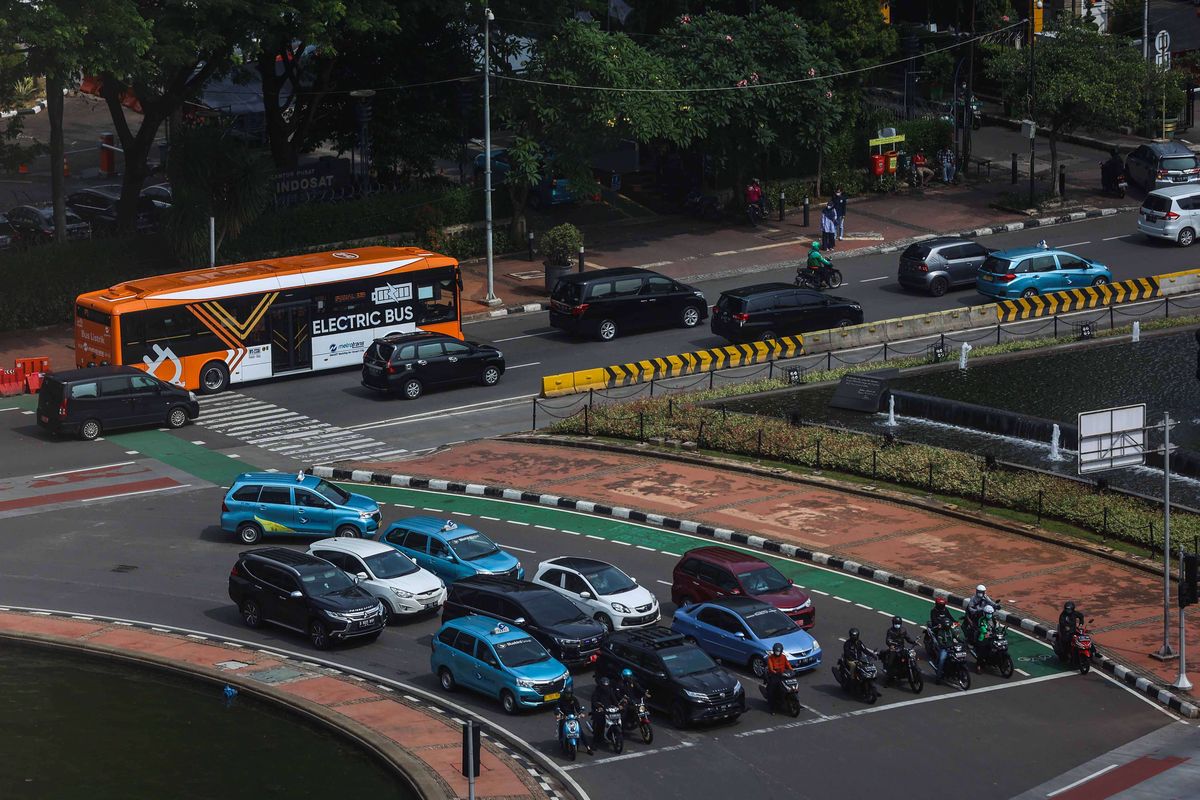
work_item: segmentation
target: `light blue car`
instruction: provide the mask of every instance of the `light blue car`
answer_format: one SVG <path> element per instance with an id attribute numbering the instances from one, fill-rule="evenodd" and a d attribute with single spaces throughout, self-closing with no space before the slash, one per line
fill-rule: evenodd
<path id="1" fill-rule="evenodd" d="M 443 689 L 449 692 L 460 686 L 497 699 L 508 714 L 515 714 L 524 709 L 555 703 L 565 689 L 574 687 L 572 677 L 565 666 L 551 657 L 541 644 L 523 631 L 491 618 L 472 615 L 447 621 L 432 639 L 431 668 Z"/>
<path id="2" fill-rule="evenodd" d="M 378 530 L 382 518 L 378 504 L 369 497 L 348 492 L 320 478 L 303 474 L 263 473 L 242 473 L 235 478 L 223 499 L 221 513 L 221 526 L 224 531 L 233 533 L 246 545 L 256 544 L 266 534 L 294 534 L 322 537 L 365 537 Z"/>
<path id="3" fill-rule="evenodd" d="M 992 252 L 984 261 L 977 272 L 976 287 L 980 294 L 993 299 L 1006 299 L 1027 298 L 1065 290 L 1099 286 L 1110 283 L 1113 277 L 1108 267 L 1062 250 L 1050 249 L 1037 246 Z"/>
<path id="4" fill-rule="evenodd" d="M 378 541 L 388 544 L 411 558 L 421 567 L 433 572 L 447 584 L 473 575 L 497 575 L 523 579 L 524 571 L 518 559 L 502 549 L 484 534 L 473 528 L 440 518 L 419 516 L 396 520 L 376 537 Z"/>
<path id="5" fill-rule="evenodd" d="M 678 609 L 674 613 L 671 629 L 691 640 L 707 654 L 726 663 L 748 666 L 758 678 L 764 677 L 766 669 L 766 656 L 776 643 L 781 643 L 793 670 L 798 672 L 811 670 L 821 665 L 822 653 L 819 643 L 784 613 L 768 603 L 742 596 L 728 596 Z"/>

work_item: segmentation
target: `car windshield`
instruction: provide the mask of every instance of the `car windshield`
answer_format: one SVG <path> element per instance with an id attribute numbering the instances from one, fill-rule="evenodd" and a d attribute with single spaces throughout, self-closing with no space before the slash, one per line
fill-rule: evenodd
<path id="1" fill-rule="evenodd" d="M 1012 271 L 1012 262 L 1007 259 L 994 256 L 988 256 L 980 266 L 980 270 L 996 274 L 1007 274 Z"/>
<path id="2" fill-rule="evenodd" d="M 323 480 L 315 486 L 316 491 L 325 498 L 336 505 L 345 505 L 350 498 L 350 494 L 336 486 Z"/>
<path id="3" fill-rule="evenodd" d="M 449 544 L 459 558 L 467 561 L 476 560 L 500 552 L 498 546 L 482 533 L 476 532 L 452 540 Z"/>
<path id="4" fill-rule="evenodd" d="M 757 611 L 744 616 L 745 621 L 754 635 L 759 639 L 771 639 L 797 630 L 797 625 L 787 615 L 775 608 L 770 608 Z"/>
<path id="5" fill-rule="evenodd" d="M 930 245 L 922 244 L 912 244 L 902 253 L 902 258 L 908 259 L 921 260 L 925 259 L 931 251 Z"/>
<path id="6" fill-rule="evenodd" d="M 718 300 L 716 307 L 720 311 L 728 313 L 741 313 L 746 308 L 746 302 L 744 298 L 731 296 L 727 294 L 722 294 Z"/>
<path id="7" fill-rule="evenodd" d="M 1159 169 L 1174 171 L 1197 169 L 1197 160 L 1196 156 L 1188 155 L 1189 156 L 1168 157 L 1161 159 Z"/>
<path id="8" fill-rule="evenodd" d="M 747 593 L 751 595 L 757 595 L 774 593 L 786 590 L 791 585 L 786 577 L 773 567 L 764 566 L 757 569 L 737 574 L 739 581 Z"/>
<path id="9" fill-rule="evenodd" d="M 675 678 L 679 678 L 714 670 L 716 666 L 712 659 L 702 651 L 694 647 L 681 647 L 660 653 L 668 673 Z"/>
<path id="10" fill-rule="evenodd" d="M 550 299 L 564 303 L 577 303 L 581 296 L 581 285 L 575 282 L 559 281 L 554 288 Z"/>
<path id="11" fill-rule="evenodd" d="M 583 573 L 598 594 L 604 596 L 624 593 L 635 589 L 637 585 L 632 579 L 620 570 L 610 565 L 604 565 L 594 569 L 594 571 L 584 571 Z"/>
<path id="12" fill-rule="evenodd" d="M 1154 211 L 1164 213 L 1171 210 L 1172 203 L 1170 199 L 1164 196 L 1158 195 L 1152 193 L 1146 197 L 1142 205 L 1143 208 Z"/>
<path id="13" fill-rule="evenodd" d="M 396 551 L 390 549 L 385 552 L 381 552 L 365 558 L 365 562 L 375 576 L 380 579 L 386 579 L 397 578 L 417 572 L 418 568 L 410 559 Z"/>
<path id="14" fill-rule="evenodd" d="M 552 626 L 586 621 L 587 617 L 581 613 L 577 607 L 561 596 L 550 591 L 540 592 L 523 593 L 521 600 L 526 609 L 538 624 Z"/>
<path id="15" fill-rule="evenodd" d="M 540 644 L 531 638 L 522 638 L 493 645 L 500 661 L 507 667 L 514 668 L 542 662 L 550 659 L 549 654 Z"/>
<path id="16" fill-rule="evenodd" d="M 393 353 L 396 349 L 396 346 L 390 343 L 382 342 L 374 342 L 368 350 L 367 357 L 371 359 L 385 362 L 390 360 Z"/>
<path id="17" fill-rule="evenodd" d="M 301 579 L 304 585 L 306 592 L 309 596 L 320 596 L 338 593 L 351 588 L 356 584 L 340 569 L 331 566 L 327 569 L 316 569 L 302 574 Z"/>

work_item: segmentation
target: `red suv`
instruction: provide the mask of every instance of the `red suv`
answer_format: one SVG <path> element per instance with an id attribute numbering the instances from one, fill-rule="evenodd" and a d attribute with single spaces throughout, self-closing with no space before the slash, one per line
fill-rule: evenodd
<path id="1" fill-rule="evenodd" d="M 784 612 L 802 628 L 811 628 L 815 622 L 815 610 L 809 596 L 771 565 L 751 555 L 720 547 L 711 546 L 698 548 L 685 553 L 674 568 L 671 594 L 673 602 L 678 606 L 708 601 L 721 596 L 734 595 L 750 596 L 772 605 Z"/>

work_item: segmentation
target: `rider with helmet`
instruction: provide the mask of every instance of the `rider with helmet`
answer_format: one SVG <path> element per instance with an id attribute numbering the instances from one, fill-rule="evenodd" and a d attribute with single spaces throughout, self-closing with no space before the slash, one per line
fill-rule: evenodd
<path id="1" fill-rule="evenodd" d="M 883 655 L 886 674 L 890 675 L 899 656 L 899 649 L 906 644 L 916 645 L 916 643 L 904 628 L 902 618 L 898 615 L 893 617 L 890 625 L 885 635 L 885 642 L 887 650 Z"/>
<path id="2" fill-rule="evenodd" d="M 786 655 L 782 644 L 776 641 L 767 657 L 765 678 L 768 690 L 767 694 L 770 713 L 774 715 L 776 707 L 778 703 L 783 674 L 791 669 L 790 662 Z"/>
<path id="3" fill-rule="evenodd" d="M 990 655 L 991 642 L 991 634 L 996 625 L 994 617 L 995 610 L 993 606 L 988 605 L 984 607 L 982 616 L 978 619 L 974 640 L 976 659 L 976 671 L 982 671 L 982 662 Z"/>
<path id="4" fill-rule="evenodd" d="M 575 696 L 572 688 L 568 686 L 563 690 L 555 707 L 555 711 L 559 722 L 558 729 L 560 740 L 563 735 L 563 725 L 567 717 L 573 714 L 579 722 L 579 743 L 591 754 L 593 749 L 584 731 L 584 718 L 582 706 Z"/>
<path id="5" fill-rule="evenodd" d="M 948 607 L 946 598 L 942 596 L 938 596 L 930 613 L 930 628 L 935 629 L 944 625 L 953 625 L 956 621 Z"/>
<path id="6" fill-rule="evenodd" d="M 944 669 L 945 661 L 958 633 L 957 622 L 948 608 L 946 598 L 940 596 L 935 599 L 935 603 L 930 613 L 930 631 L 937 649 L 937 662 L 935 666 L 935 678 L 940 680 Z"/>
<path id="7" fill-rule="evenodd" d="M 637 706 L 642 700 L 644 695 L 648 695 L 629 668 L 623 668 L 620 674 L 620 681 L 617 689 L 621 696 L 623 715 L 623 724 L 631 725 L 636 723 L 636 713 Z"/>
<path id="8" fill-rule="evenodd" d="M 1084 615 L 1076 609 L 1073 601 L 1067 601 L 1064 606 L 1059 618 L 1055 643 L 1055 648 L 1061 659 L 1065 658 L 1069 650 L 1072 637 L 1077 627 L 1084 623 Z"/>
<path id="9" fill-rule="evenodd" d="M 806 267 L 815 286 L 819 287 L 827 285 L 833 263 L 822 255 L 820 243 L 813 240 L 806 262 Z"/>
<path id="10" fill-rule="evenodd" d="M 848 637 L 843 647 L 843 662 L 848 676 L 853 677 L 859 661 L 876 654 L 862 642 L 858 628 L 849 628 Z"/>
<path id="11" fill-rule="evenodd" d="M 620 690 L 612 684 L 608 677 L 600 677 L 597 681 L 597 686 L 592 695 L 592 723 L 594 735 L 603 738 L 606 724 L 605 709 L 609 707 L 619 707 L 622 699 Z"/>
<path id="12" fill-rule="evenodd" d="M 973 632 L 986 607 L 990 606 L 994 609 L 1000 604 L 988 596 L 985 584 L 978 584 L 974 595 L 968 600 L 965 620 L 969 632 Z"/>

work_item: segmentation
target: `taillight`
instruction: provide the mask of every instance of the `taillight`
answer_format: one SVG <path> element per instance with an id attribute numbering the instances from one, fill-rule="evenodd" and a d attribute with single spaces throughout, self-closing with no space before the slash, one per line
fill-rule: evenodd
<path id="1" fill-rule="evenodd" d="M 918 271 L 924 272 L 928 272 L 928 263 L 923 262 L 918 265 Z"/>
<path id="2" fill-rule="evenodd" d="M 67 415 L 68 401 L 65 397 L 59 405 L 58 412 L 59 417 L 64 417 Z"/>
<path id="3" fill-rule="evenodd" d="M 235 563 L 231 569 L 230 577 L 241 577 L 238 569 L 238 565 L 235 561 Z"/>
<path id="4" fill-rule="evenodd" d="M 1168 171 L 1164 169 L 1157 170 L 1157 178 L 1164 178 L 1168 176 Z"/>
<path id="5" fill-rule="evenodd" d="M 396 374 L 397 370 L 394 364 L 388 363 L 385 371 L 389 374 Z"/>
<path id="6" fill-rule="evenodd" d="M 738 313 L 732 315 L 732 319 L 740 323 L 744 323 L 748 321 L 749 317 L 748 313 Z"/>
<path id="7" fill-rule="evenodd" d="M 719 309 L 717 305 L 713 305 L 711 309 L 711 314 L 716 315 L 719 311 Z"/>
<path id="8" fill-rule="evenodd" d="M 229 513 L 229 509 L 226 502 L 223 500 L 221 505 L 221 509 L 222 513 Z"/>
<path id="9" fill-rule="evenodd" d="M 571 307 L 571 312 L 572 316 L 579 317 L 583 315 L 589 307 L 589 304 L 585 303 Z"/>
<path id="10" fill-rule="evenodd" d="M 1173 211 L 1168 211 L 1165 218 L 1169 220 L 1172 220 L 1180 218 L 1179 214 Z"/>
<path id="11" fill-rule="evenodd" d="M 997 282 L 1009 282 L 1016 279 L 1017 275 L 1013 273 L 1009 273 L 997 277 Z"/>

